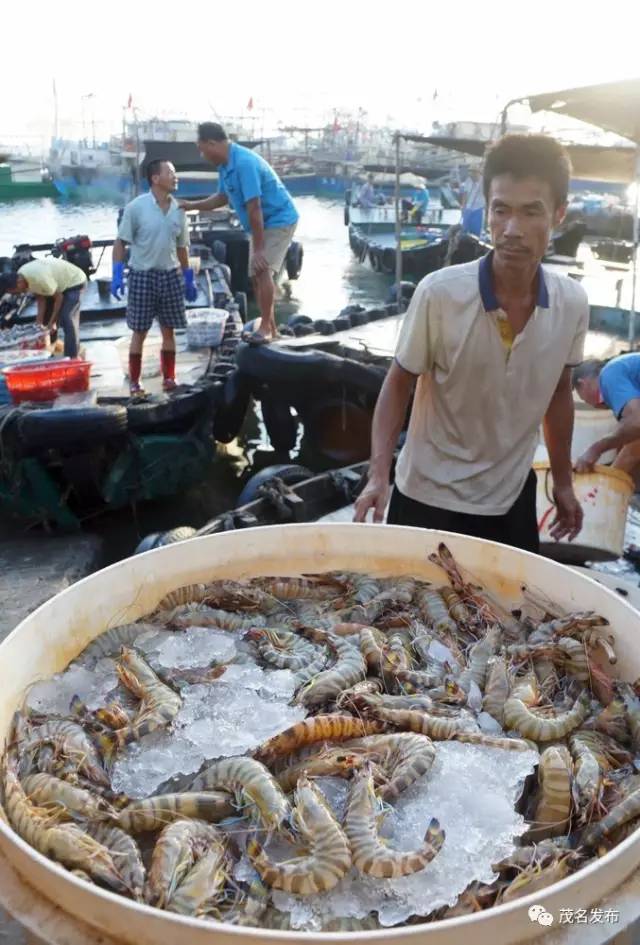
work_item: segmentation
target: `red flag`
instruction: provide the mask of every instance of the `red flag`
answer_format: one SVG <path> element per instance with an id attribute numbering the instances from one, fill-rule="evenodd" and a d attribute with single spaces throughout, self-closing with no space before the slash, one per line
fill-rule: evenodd
<path id="1" fill-rule="evenodd" d="M 254 105 L 252 96 L 250 98 L 247 105 L 247 110 L 249 111 L 253 110 Z"/>
<path id="2" fill-rule="evenodd" d="M 129 93 L 128 101 L 127 103 L 127 107 L 129 110 L 132 106 L 132 102 L 133 102 L 131 93 Z"/>

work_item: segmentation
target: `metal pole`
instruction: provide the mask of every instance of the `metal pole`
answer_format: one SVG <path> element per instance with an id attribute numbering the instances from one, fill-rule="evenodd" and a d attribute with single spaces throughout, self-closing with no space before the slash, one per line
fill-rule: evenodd
<path id="1" fill-rule="evenodd" d="M 637 280 L 638 259 L 639 225 L 638 216 L 640 208 L 640 143 L 636 151 L 635 199 L 634 199 L 633 222 L 633 246 L 632 269 L 632 280 L 631 297 L 629 313 L 628 340 L 630 350 L 634 351 L 635 345 L 636 292 Z"/>
<path id="2" fill-rule="evenodd" d="M 135 196 L 139 195 L 140 189 L 140 151 L 139 128 L 137 115 L 137 111 L 134 109 L 135 133 L 136 154 L 135 161 Z"/>
<path id="3" fill-rule="evenodd" d="M 395 275 L 396 287 L 396 300 L 398 313 L 401 313 L 403 308 L 401 287 L 402 277 L 402 257 L 401 234 L 401 211 L 400 188 L 400 145 L 401 137 L 399 133 L 396 133 L 395 140 L 395 225 L 396 259 Z"/>

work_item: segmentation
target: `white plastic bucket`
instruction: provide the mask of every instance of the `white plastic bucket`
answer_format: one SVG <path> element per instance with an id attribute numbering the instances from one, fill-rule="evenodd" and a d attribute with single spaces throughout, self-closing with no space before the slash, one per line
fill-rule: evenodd
<path id="1" fill-rule="evenodd" d="M 625 530 L 630 498 L 634 490 L 633 481 L 628 474 L 620 470 L 598 465 L 593 472 L 573 476 L 575 493 L 583 508 L 584 518 L 582 530 L 572 543 L 566 539 L 556 542 L 550 535 L 549 530 L 555 516 L 555 507 L 553 499 L 553 482 L 549 462 L 534 462 L 537 479 L 537 515 L 542 553 L 556 560 L 571 563 L 612 560 L 622 556 Z"/>
<path id="2" fill-rule="evenodd" d="M 595 409 L 580 401 L 574 401 L 574 425 L 571 448 L 571 458 L 573 463 L 595 442 L 615 432 L 618 426 L 618 422 L 612 412 L 607 409 Z M 543 432 L 541 427 L 539 437 L 539 444 L 535 453 L 535 462 L 548 462 L 548 454 L 544 440 Z M 617 453 L 617 450 L 609 450 L 600 457 L 600 465 L 606 465 L 612 463 Z"/>
<path id="3" fill-rule="evenodd" d="M 583 403 L 575 403 L 574 426 L 571 453 L 573 462 L 589 448 L 595 442 L 615 432 L 618 426 L 618 422 L 610 409 L 595 409 Z M 603 465 L 609 465 L 615 458 L 617 450 L 609 450 L 601 456 L 599 462 Z"/>
<path id="4" fill-rule="evenodd" d="M 609 620 L 618 658 L 615 670 L 628 681 L 640 677 L 640 615 L 621 598 L 589 578 L 542 557 L 497 544 L 463 536 L 398 526 L 305 524 L 265 527 L 194 539 L 129 558 L 75 584 L 35 611 L 0 645 L 0 734 L 6 741 L 12 716 L 28 686 L 61 670 L 106 627 L 132 621 L 153 610 L 163 595 L 182 585 L 214 579 L 354 569 L 380 575 L 407 574 L 442 583 L 442 573 L 427 557 L 444 539 L 459 564 L 511 607 L 521 600 L 521 583 L 529 583 L 569 610 L 595 610 Z M 237 927 L 156 910 L 83 882 L 24 843 L 0 817 L 0 850 L 30 885 L 58 907 L 128 945 L 244 945 L 289 942 L 294 943 L 379 942 L 389 945 L 456 945 L 469 939 L 480 945 L 508 945 L 538 937 L 546 930 L 528 917 L 528 908 L 541 901 L 556 918 L 562 909 L 588 908 L 616 887 L 637 868 L 640 857 L 640 830 L 601 858 L 557 884 L 497 908 L 445 921 L 350 934 L 282 932 Z"/>

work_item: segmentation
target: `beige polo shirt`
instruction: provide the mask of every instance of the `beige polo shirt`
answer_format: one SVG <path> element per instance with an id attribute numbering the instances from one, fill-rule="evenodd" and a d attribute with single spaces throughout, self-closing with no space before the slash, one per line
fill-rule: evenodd
<path id="1" fill-rule="evenodd" d="M 580 283 L 540 266 L 537 304 L 523 331 L 516 336 L 510 348 L 501 339 L 500 320 L 506 318 L 494 296 L 491 254 L 480 260 L 439 270 L 420 281 L 405 315 L 395 355 L 398 365 L 419 376 L 406 440 L 396 467 L 396 485 L 404 495 L 425 504 L 463 513 L 498 515 L 506 513 L 520 494 L 532 464 L 540 425 L 565 366 L 580 363 L 589 319 L 588 299 Z"/>
<path id="2" fill-rule="evenodd" d="M 85 285 L 87 281 L 84 271 L 77 266 L 65 260 L 54 257 L 48 257 L 44 259 L 35 259 L 19 268 L 18 272 L 26 281 L 31 293 L 48 297 L 54 296 L 58 292 L 63 292 L 71 288 L 81 287 Z"/>

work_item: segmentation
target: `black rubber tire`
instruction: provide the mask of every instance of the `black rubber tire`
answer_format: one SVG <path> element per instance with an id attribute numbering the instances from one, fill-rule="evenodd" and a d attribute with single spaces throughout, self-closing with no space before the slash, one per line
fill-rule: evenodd
<path id="1" fill-rule="evenodd" d="M 294 447 L 297 439 L 298 421 L 293 415 L 288 402 L 267 393 L 261 403 L 263 421 L 272 446 L 276 451 L 289 453 Z"/>
<path id="2" fill-rule="evenodd" d="M 369 260 L 372 268 L 374 272 L 381 272 L 381 264 L 379 250 L 369 249 Z"/>
<path id="3" fill-rule="evenodd" d="M 269 466 L 252 476 L 245 484 L 235 504 L 235 508 L 239 508 L 253 501 L 259 497 L 258 492 L 259 487 L 276 477 L 281 479 L 288 486 L 294 485 L 313 477 L 313 472 L 303 466 L 282 464 Z"/>
<path id="4" fill-rule="evenodd" d="M 367 395 L 377 396 L 385 373 L 384 368 L 379 368 L 318 350 L 299 351 L 271 345 L 257 346 L 242 344 L 238 347 L 237 366 L 250 382 L 261 381 L 276 389 L 280 388 L 289 393 L 292 388 L 300 388 L 308 395 L 319 385 L 322 390 L 331 385 L 347 386 Z"/>
<path id="5" fill-rule="evenodd" d="M 312 322 L 311 324 L 296 324 L 293 329 L 294 337 L 300 337 L 310 335 L 316 333 L 316 330 Z"/>
<path id="6" fill-rule="evenodd" d="M 350 316 L 356 313 L 363 312 L 365 311 L 365 307 L 360 304 L 349 304 L 342 309 L 338 314 L 341 316 L 343 315 Z"/>
<path id="7" fill-rule="evenodd" d="M 243 322 L 246 322 L 247 317 L 248 313 L 248 300 L 246 292 L 236 292 L 234 295 L 234 300 L 238 306 L 240 316 Z"/>
<path id="8" fill-rule="evenodd" d="M 115 405 L 107 405 L 86 408 L 48 409 L 23 409 L 18 420 L 18 433 L 20 440 L 25 447 L 55 448 L 78 444 L 99 443 L 109 438 L 126 435 L 128 427 L 127 411 L 124 407 Z"/>
<path id="9" fill-rule="evenodd" d="M 220 404 L 213 420 L 213 435 L 216 440 L 222 443 L 229 443 L 236 438 L 243 424 L 249 405 L 251 397 L 250 378 L 237 368 L 227 376 Z"/>
<path id="10" fill-rule="evenodd" d="M 414 283 L 404 279 L 400 284 L 401 299 L 406 303 L 410 301 L 415 291 L 416 287 Z M 397 304 L 397 285 L 395 282 L 389 289 L 387 296 L 387 304 Z"/>
<path id="11" fill-rule="evenodd" d="M 370 309 L 367 313 L 368 317 L 368 321 L 370 322 L 386 318 L 388 313 L 382 308 L 378 308 L 376 309 Z"/>
<path id="12" fill-rule="evenodd" d="M 388 248 L 382 251 L 380 259 L 380 263 L 382 271 L 387 274 L 394 274 L 396 262 L 395 251 Z"/>
<path id="13" fill-rule="evenodd" d="M 311 324 L 313 320 L 311 317 L 301 314 L 296 314 L 290 316 L 287 321 L 287 325 L 291 328 L 295 328 L 299 324 Z"/>
<path id="14" fill-rule="evenodd" d="M 204 389 L 196 389 L 190 388 L 184 392 L 178 391 L 157 401 L 133 401 L 129 403 L 127 410 L 129 430 L 137 434 L 150 434 L 171 431 L 179 431 L 192 424 L 198 415 L 208 407 L 209 399 Z"/>
<path id="15" fill-rule="evenodd" d="M 368 323 L 369 319 L 367 311 L 353 312 L 350 317 L 352 327 L 357 327 Z"/>
<path id="16" fill-rule="evenodd" d="M 350 222 L 350 211 L 349 207 L 345 205 L 343 212 L 344 222 L 344 226 L 348 226 Z"/>
<path id="17" fill-rule="evenodd" d="M 345 315 L 341 315 L 336 317 L 333 321 L 336 331 L 346 330 L 352 327 L 351 320 L 349 316 Z"/>
<path id="18" fill-rule="evenodd" d="M 288 248 L 285 261 L 287 276 L 290 281 L 298 279 L 303 265 L 304 252 L 302 244 L 294 240 Z"/>
<path id="19" fill-rule="evenodd" d="M 332 334 L 336 332 L 335 326 L 331 320 L 325 319 L 319 319 L 315 321 L 315 328 L 320 334 L 324 335 L 328 335 Z"/>
<path id="20" fill-rule="evenodd" d="M 221 240 L 215 240 L 211 248 L 216 261 L 224 265 L 227 263 L 227 244 Z"/>

